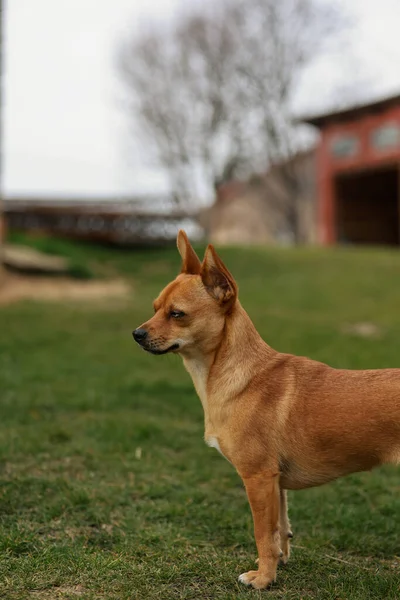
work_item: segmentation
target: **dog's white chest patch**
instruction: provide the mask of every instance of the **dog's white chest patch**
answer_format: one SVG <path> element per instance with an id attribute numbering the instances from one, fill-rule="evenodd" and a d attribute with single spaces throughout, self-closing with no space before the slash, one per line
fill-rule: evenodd
<path id="1" fill-rule="evenodd" d="M 218 440 L 215 436 L 211 436 L 206 439 L 206 444 L 210 447 L 216 448 L 223 456 Z"/>
<path id="2" fill-rule="evenodd" d="M 214 436 L 207 437 L 206 442 L 206 443 L 209 447 L 216 448 L 224 458 L 230 462 L 227 458 L 223 453 L 219 444 L 218 438 Z"/>

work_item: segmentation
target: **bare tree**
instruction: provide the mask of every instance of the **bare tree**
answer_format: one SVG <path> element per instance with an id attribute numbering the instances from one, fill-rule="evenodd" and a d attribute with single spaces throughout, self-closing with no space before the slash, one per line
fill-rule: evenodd
<path id="1" fill-rule="evenodd" d="M 220 184 L 232 178 L 245 176 L 255 171 L 265 171 L 269 165 L 289 159 L 300 149 L 292 117 L 291 104 L 295 88 L 301 75 L 317 53 L 323 51 L 334 34 L 341 29 L 341 17 L 331 5 L 312 0 L 225 0 L 212 6 L 207 5 L 184 16 L 168 31 L 151 31 L 125 41 L 120 49 L 118 65 L 128 94 L 130 114 L 138 136 L 144 141 L 150 141 L 155 161 L 169 173 L 174 198 L 184 206 L 196 199 L 199 181 L 205 182 L 210 193 Z M 281 172 L 286 184 L 297 194 L 298 178 L 289 163 Z M 297 208 L 287 207 L 288 218 L 292 223 L 293 231 L 297 231 Z"/>

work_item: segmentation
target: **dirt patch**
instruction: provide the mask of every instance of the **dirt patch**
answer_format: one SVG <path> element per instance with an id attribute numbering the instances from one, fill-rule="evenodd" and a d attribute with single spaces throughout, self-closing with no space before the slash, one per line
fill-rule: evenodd
<path id="1" fill-rule="evenodd" d="M 54 302 L 72 301 L 83 302 L 96 302 L 106 300 L 126 299 L 132 291 L 127 282 L 121 279 L 105 281 L 84 281 L 74 280 L 70 278 L 62 277 L 53 278 L 28 276 L 6 273 L 3 277 L 0 288 L 0 305 L 9 304 L 23 300 L 36 300 Z"/>
<path id="2" fill-rule="evenodd" d="M 32 272 L 53 273 L 62 274 L 68 272 L 69 261 L 63 257 L 47 255 L 32 248 L 13 244 L 14 245 L 6 245 L 3 250 L 3 263 L 10 268 L 25 272 Z"/>

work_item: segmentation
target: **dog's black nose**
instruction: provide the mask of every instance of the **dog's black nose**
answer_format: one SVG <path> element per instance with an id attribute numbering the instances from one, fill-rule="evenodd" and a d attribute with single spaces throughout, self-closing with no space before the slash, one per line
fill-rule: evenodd
<path id="1" fill-rule="evenodd" d="M 146 330 L 142 328 L 139 328 L 134 331 L 133 332 L 132 334 L 135 340 L 136 341 L 140 343 L 146 339 L 148 333 L 147 330 Z"/>

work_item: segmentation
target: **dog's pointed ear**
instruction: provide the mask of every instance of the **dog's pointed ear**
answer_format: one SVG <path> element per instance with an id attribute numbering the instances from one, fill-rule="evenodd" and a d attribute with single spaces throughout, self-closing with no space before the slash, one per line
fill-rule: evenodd
<path id="1" fill-rule="evenodd" d="M 182 259 L 181 273 L 192 274 L 200 274 L 201 266 L 200 260 L 191 245 L 186 234 L 183 230 L 180 230 L 177 237 L 177 247 Z"/>
<path id="2" fill-rule="evenodd" d="M 215 298 L 221 306 L 227 308 L 231 307 L 237 297 L 238 291 L 237 285 L 233 277 L 217 254 L 213 246 L 209 244 L 206 250 L 203 262 L 201 266 L 201 275 L 202 281 L 209 294 Z"/>

